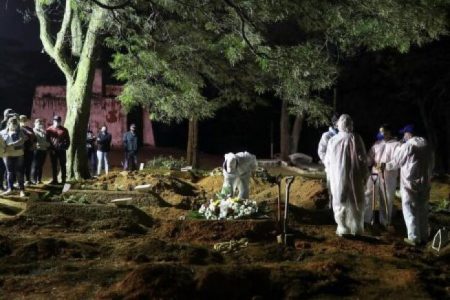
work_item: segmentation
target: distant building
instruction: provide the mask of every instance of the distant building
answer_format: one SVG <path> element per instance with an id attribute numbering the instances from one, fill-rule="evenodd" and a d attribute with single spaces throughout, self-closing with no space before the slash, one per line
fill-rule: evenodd
<path id="1" fill-rule="evenodd" d="M 97 133 L 102 126 L 106 125 L 113 138 L 112 141 L 113 146 L 121 146 L 123 133 L 127 131 L 130 124 L 135 123 L 138 128 L 138 132 L 141 136 L 141 140 L 145 146 L 155 146 L 155 142 L 152 124 L 149 118 L 149 113 L 144 109 L 138 108 L 133 113 L 127 114 L 124 112 L 120 103 L 116 98 L 122 90 L 122 86 L 116 85 L 103 85 L 102 71 L 98 68 L 95 72 L 95 77 L 93 85 L 90 118 L 89 124 L 93 132 Z M 37 86 L 35 91 L 31 116 L 32 120 L 39 118 L 43 119 L 49 127 L 55 114 L 62 116 L 64 122 L 67 110 L 66 103 L 66 86 Z"/>

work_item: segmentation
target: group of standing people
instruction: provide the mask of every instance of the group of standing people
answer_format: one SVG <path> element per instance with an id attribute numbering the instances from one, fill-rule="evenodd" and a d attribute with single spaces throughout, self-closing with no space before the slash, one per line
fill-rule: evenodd
<path id="1" fill-rule="evenodd" d="M 43 119 L 36 119 L 34 122 L 34 127 L 30 127 L 28 117 L 24 115 L 19 115 L 11 109 L 5 109 L 3 119 L 0 124 L 0 165 L 0 188 L 3 190 L 2 195 L 8 195 L 12 193 L 15 188 L 16 181 L 20 197 L 25 197 L 25 186 L 28 185 L 42 183 L 42 178 L 43 168 L 48 152 L 52 163 L 53 177 L 52 183 L 58 183 L 57 176 L 57 166 L 59 162 L 61 173 L 61 181 L 64 183 L 66 179 L 66 151 L 70 145 L 70 138 L 67 129 L 61 125 L 61 117 L 54 116 L 52 126 L 46 128 Z M 4 183 L 6 178 L 6 186 Z"/>
<path id="2" fill-rule="evenodd" d="M 328 131 L 322 135 L 318 149 L 319 156 L 325 166 L 330 194 L 330 203 L 337 226 L 336 234 L 340 236 L 362 234 L 364 230 L 364 224 L 373 221 L 374 200 L 379 203 L 379 223 L 386 227 L 390 224 L 392 216 L 392 208 L 399 175 L 403 214 L 407 230 L 407 237 L 403 240 L 410 245 L 418 245 L 426 243 L 428 239 L 428 203 L 431 186 L 431 177 L 433 166 L 432 152 L 425 139 L 414 135 L 414 126 L 410 125 L 405 126 L 400 132 L 404 136 L 400 142 L 393 135 L 392 128 L 387 124 L 382 125 L 377 136 L 377 140 L 367 153 L 361 137 L 353 131 L 353 122 L 350 116 L 345 114 L 332 120 L 332 125 Z"/>

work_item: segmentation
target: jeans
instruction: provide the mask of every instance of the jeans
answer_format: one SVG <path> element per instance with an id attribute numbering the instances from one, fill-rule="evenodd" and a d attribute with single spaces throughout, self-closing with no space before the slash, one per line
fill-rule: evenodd
<path id="1" fill-rule="evenodd" d="M 52 169 L 53 182 L 57 182 L 58 170 L 58 164 L 59 162 L 61 173 L 61 179 L 62 183 L 65 183 L 66 179 L 66 150 L 51 150 L 50 153 L 50 157 L 51 161 Z"/>
<path id="2" fill-rule="evenodd" d="M 105 173 L 108 174 L 109 168 L 108 156 L 108 152 L 97 151 L 97 159 L 98 163 L 97 168 L 97 175 L 100 175 L 102 168 L 102 164 L 104 167 Z"/>
<path id="3" fill-rule="evenodd" d="M 29 182 L 30 180 L 31 182 L 31 174 L 33 158 L 33 150 L 29 151 L 30 150 L 25 150 L 24 153 L 24 160 L 23 164 L 25 180 Z"/>
<path id="4" fill-rule="evenodd" d="M 32 180 L 37 183 L 42 181 L 42 177 L 43 167 L 44 164 L 46 159 L 47 151 L 45 150 L 35 150 L 33 154 L 32 175 Z"/>
<path id="5" fill-rule="evenodd" d="M 1 190 L 5 189 L 4 184 L 5 179 L 6 175 L 6 168 L 5 164 L 2 157 L 1 159 L 0 157 L 0 190 Z"/>
<path id="6" fill-rule="evenodd" d="M 137 163 L 138 165 L 137 158 L 137 151 L 126 151 L 125 154 L 125 159 L 124 170 L 128 170 L 130 171 L 137 170 Z"/>
<path id="7" fill-rule="evenodd" d="M 4 162 L 6 166 L 7 173 L 8 189 L 13 189 L 14 187 L 14 183 L 16 179 L 17 178 L 20 190 L 24 190 L 24 172 L 23 174 L 24 166 L 24 157 L 22 156 L 18 156 L 16 157 L 6 157 L 4 158 Z"/>

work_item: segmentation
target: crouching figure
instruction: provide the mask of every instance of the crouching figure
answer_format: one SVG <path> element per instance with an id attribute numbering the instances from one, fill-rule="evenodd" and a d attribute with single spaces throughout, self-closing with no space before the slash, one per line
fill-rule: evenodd
<path id="1" fill-rule="evenodd" d="M 256 156 L 247 152 L 240 152 L 235 154 L 231 153 L 225 154 L 225 160 L 223 164 L 223 171 L 224 181 L 222 191 L 226 190 L 231 191 L 231 196 L 233 197 L 237 188 L 239 192 L 238 197 L 242 199 L 249 199 L 249 188 L 250 180 L 252 172 L 256 169 L 257 165 Z"/>

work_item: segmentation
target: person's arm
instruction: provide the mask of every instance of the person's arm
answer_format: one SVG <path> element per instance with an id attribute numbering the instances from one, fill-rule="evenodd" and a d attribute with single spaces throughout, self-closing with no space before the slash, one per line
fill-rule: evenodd
<path id="1" fill-rule="evenodd" d="M 325 160 L 325 158 L 327 147 L 327 146 L 329 139 L 327 139 L 325 134 L 323 134 L 319 142 L 318 147 L 318 155 L 323 164 Z"/>
<path id="2" fill-rule="evenodd" d="M 387 171 L 399 169 L 404 165 L 405 165 L 410 154 L 412 145 L 407 144 L 403 144 L 403 145 L 397 148 L 394 152 L 394 153 L 393 157 L 391 161 L 386 163 L 384 167 Z"/>
<path id="3" fill-rule="evenodd" d="M 19 138 L 15 141 L 12 140 L 12 139 L 8 142 L 6 142 L 7 146 L 15 147 L 20 146 L 21 146 L 25 143 L 26 139 L 26 135 L 24 134 L 22 130 L 19 130 Z"/>

